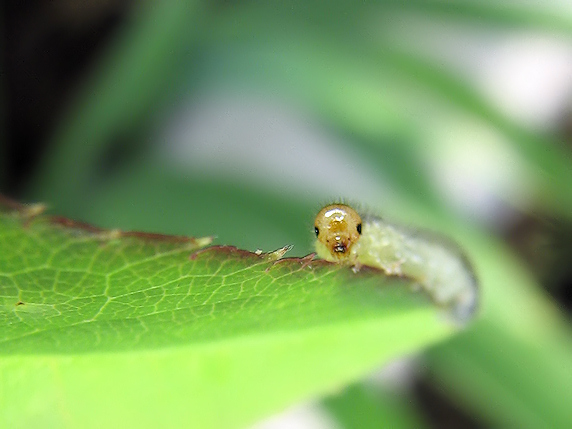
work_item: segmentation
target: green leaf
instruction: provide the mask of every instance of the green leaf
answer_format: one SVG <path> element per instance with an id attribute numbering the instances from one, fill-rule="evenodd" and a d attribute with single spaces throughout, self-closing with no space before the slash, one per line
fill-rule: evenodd
<path id="1" fill-rule="evenodd" d="M 545 204 L 567 216 L 570 216 L 572 205 L 572 193 L 569 186 L 572 180 L 572 158 L 562 142 L 548 135 L 543 135 L 530 130 L 524 126 L 507 118 L 491 105 L 472 87 L 441 67 L 436 62 L 424 59 L 416 55 L 394 49 L 380 53 L 380 62 L 389 63 L 403 75 L 424 86 L 438 97 L 448 100 L 460 109 L 462 109 L 489 124 L 505 136 L 511 144 L 527 163 L 527 169 L 531 177 L 537 178 L 541 185 L 538 198 Z"/>
<path id="2" fill-rule="evenodd" d="M 572 383 L 570 337 L 561 339 L 560 344 L 546 339 L 551 333 L 545 331 L 545 337 L 533 342 L 522 338 L 509 331 L 506 327 L 482 319 L 465 334 L 435 348 L 429 355 L 429 366 L 443 387 L 467 409 L 480 415 L 491 425 L 502 427 L 536 428 L 541 427 L 569 427 L 572 422 L 572 411 L 564 398 L 570 397 Z"/>
<path id="3" fill-rule="evenodd" d="M 417 410 L 413 407 L 411 398 L 390 393 L 372 384 L 363 383 L 349 386 L 337 395 L 325 398 L 323 404 L 330 413 L 335 417 L 339 426 L 345 429 L 377 429 L 381 427 L 400 428 L 423 428 L 427 426 L 417 414 Z"/>
<path id="4" fill-rule="evenodd" d="M 465 0 L 455 2 L 431 1 L 421 0 L 398 5 L 402 7 L 409 8 L 416 13 L 422 13 L 433 14 L 437 17 L 443 17 L 449 20 L 481 25 L 495 25 L 502 29 L 522 29 L 546 31 L 555 34 L 561 34 L 565 36 L 572 34 L 572 20 L 566 4 L 557 2 L 549 4 L 541 2 L 507 2 Z"/>
<path id="5" fill-rule="evenodd" d="M 131 427 L 185 426 L 190 427 L 233 427 L 244 425 L 302 399 L 308 399 L 344 385 L 399 354 L 410 353 L 449 336 L 454 332 L 424 295 L 414 292 L 409 281 L 389 278 L 374 270 L 363 270 L 356 274 L 350 268 L 305 258 L 278 259 L 284 252 L 257 254 L 222 246 L 202 248 L 209 240 L 103 230 L 64 219 L 37 215 L 41 207 L 4 204 L 0 213 L 0 427 L 124 427 L 127 421 Z"/>
<path id="6" fill-rule="evenodd" d="M 501 243 L 483 235 L 474 235 L 463 242 L 470 253 L 482 285 L 482 306 L 480 319 L 462 334 L 431 349 L 428 354 L 428 367 L 441 390 L 446 391 L 463 408 L 486 419 L 487 423 L 496 427 L 536 428 L 541 427 L 569 427 L 572 420 L 572 410 L 562 398 L 569 397 L 572 390 L 572 331 L 564 313 L 543 293 L 521 262 L 510 253 Z"/>

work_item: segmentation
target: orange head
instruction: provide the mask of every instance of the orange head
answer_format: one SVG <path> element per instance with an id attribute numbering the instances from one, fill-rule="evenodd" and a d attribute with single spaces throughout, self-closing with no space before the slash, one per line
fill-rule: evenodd
<path id="1" fill-rule="evenodd" d="M 351 246 L 358 241 L 361 234 L 362 224 L 361 216 L 352 208 L 343 204 L 333 204 L 325 207 L 318 213 L 315 219 L 315 233 L 319 242 L 324 245 L 331 255 L 333 259 L 341 259 L 349 257 Z"/>

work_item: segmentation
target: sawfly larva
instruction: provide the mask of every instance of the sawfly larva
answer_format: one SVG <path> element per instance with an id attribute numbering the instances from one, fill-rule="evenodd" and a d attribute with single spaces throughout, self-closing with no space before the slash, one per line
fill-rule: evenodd
<path id="1" fill-rule="evenodd" d="M 332 204 L 323 208 L 316 216 L 314 227 L 316 238 L 316 253 L 322 258 L 332 262 L 346 263 L 358 271 L 362 265 L 382 269 L 386 274 L 409 277 L 417 282 L 430 296 L 436 304 L 449 310 L 455 319 L 462 322 L 470 318 L 475 311 L 477 304 L 477 284 L 472 268 L 459 248 L 453 243 L 437 235 L 392 224 L 376 216 L 361 216 L 350 206 L 343 204 Z"/>

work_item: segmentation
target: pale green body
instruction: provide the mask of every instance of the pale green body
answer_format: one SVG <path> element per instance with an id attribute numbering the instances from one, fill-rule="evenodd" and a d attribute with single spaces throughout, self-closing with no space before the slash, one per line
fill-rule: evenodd
<path id="1" fill-rule="evenodd" d="M 462 253 L 455 245 L 447 242 L 443 239 L 392 225 L 378 218 L 365 218 L 363 225 L 363 230 L 360 239 L 351 249 L 352 257 L 358 265 L 366 265 L 380 268 L 388 274 L 403 275 L 416 280 L 434 300 L 438 304 L 449 308 L 457 319 L 466 319 L 474 312 L 477 302 L 477 283 L 472 270 Z"/>

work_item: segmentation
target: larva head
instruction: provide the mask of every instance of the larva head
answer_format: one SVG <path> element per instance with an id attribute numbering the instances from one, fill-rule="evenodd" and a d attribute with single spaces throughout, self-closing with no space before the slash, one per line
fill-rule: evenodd
<path id="1" fill-rule="evenodd" d="M 318 242 L 316 247 L 320 256 L 330 260 L 340 260 L 349 258 L 351 246 L 357 242 L 361 234 L 362 222 L 361 218 L 357 212 L 352 208 L 343 204 L 334 204 L 324 207 L 317 215 L 315 221 L 315 232 Z M 326 255 L 321 252 L 324 247 L 327 251 Z"/>

